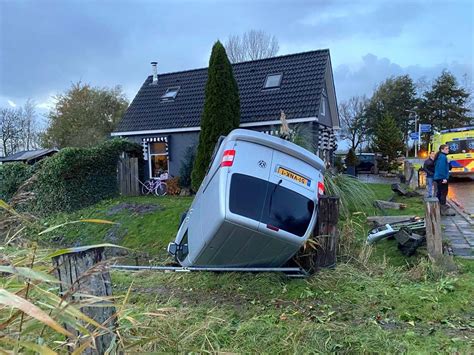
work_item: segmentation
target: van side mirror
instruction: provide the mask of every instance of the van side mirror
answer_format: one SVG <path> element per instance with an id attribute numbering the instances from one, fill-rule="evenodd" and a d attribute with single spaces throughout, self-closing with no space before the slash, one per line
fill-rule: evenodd
<path id="1" fill-rule="evenodd" d="M 174 256 L 176 254 L 177 250 L 177 245 L 174 243 L 169 243 L 168 246 L 167 250 L 169 254 L 173 255 Z"/>

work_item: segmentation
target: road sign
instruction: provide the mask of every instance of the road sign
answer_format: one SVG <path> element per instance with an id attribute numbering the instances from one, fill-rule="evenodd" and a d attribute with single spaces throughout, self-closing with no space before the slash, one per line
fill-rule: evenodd
<path id="1" fill-rule="evenodd" d="M 409 135 L 412 140 L 418 140 L 419 138 L 419 133 L 417 132 L 411 132 L 413 133 L 409 133 L 411 134 Z"/>
<path id="2" fill-rule="evenodd" d="M 421 133 L 426 133 L 431 131 L 431 124 L 420 124 L 419 127 Z"/>

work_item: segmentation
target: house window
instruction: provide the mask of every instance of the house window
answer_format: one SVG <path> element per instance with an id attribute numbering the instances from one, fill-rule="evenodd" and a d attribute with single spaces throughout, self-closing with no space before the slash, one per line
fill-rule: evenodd
<path id="1" fill-rule="evenodd" d="M 160 96 L 162 101 L 173 100 L 175 99 L 180 88 L 181 87 L 170 87 L 172 88 L 168 88 L 164 95 Z"/>
<path id="2" fill-rule="evenodd" d="M 271 74 L 266 77 L 265 85 L 264 83 L 264 89 L 266 89 L 279 88 L 281 83 L 282 78 L 282 74 Z"/>
<path id="3" fill-rule="evenodd" d="M 168 173 L 169 169 L 168 154 L 166 144 L 165 142 L 154 142 L 149 144 L 149 160 L 150 178 L 164 178 Z"/>
<path id="4" fill-rule="evenodd" d="M 321 98 L 321 107 L 320 112 L 322 116 L 325 116 L 326 112 L 326 99 L 323 95 Z"/>

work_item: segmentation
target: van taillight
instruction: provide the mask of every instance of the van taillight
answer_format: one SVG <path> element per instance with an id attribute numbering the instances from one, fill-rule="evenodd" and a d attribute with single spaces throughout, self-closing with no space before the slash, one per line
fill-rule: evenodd
<path id="1" fill-rule="evenodd" d="M 318 197 L 324 195 L 324 189 L 325 191 L 324 183 L 322 182 L 318 182 Z"/>
<path id="2" fill-rule="evenodd" d="M 229 167 L 233 165 L 233 163 L 235 155 L 235 150 L 226 150 L 223 155 L 220 167 Z"/>

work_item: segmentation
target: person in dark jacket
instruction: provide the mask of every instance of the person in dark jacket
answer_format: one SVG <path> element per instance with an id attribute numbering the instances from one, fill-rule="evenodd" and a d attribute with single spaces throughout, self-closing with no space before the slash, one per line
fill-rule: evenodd
<path id="1" fill-rule="evenodd" d="M 443 144 L 439 146 L 439 151 L 436 155 L 434 165 L 435 165 L 434 180 L 437 186 L 437 197 L 439 201 L 440 205 L 440 210 L 442 215 L 454 215 L 453 211 L 450 210 L 448 205 L 446 204 L 446 200 L 448 192 L 449 168 L 449 164 L 447 156 L 449 152 L 449 145 Z"/>
<path id="2" fill-rule="evenodd" d="M 435 171 L 435 152 L 431 152 L 429 155 L 428 159 L 424 160 L 423 170 L 426 174 L 427 186 L 427 197 L 431 198 L 432 196 L 433 198 L 433 183 L 434 179 L 433 179 Z"/>

